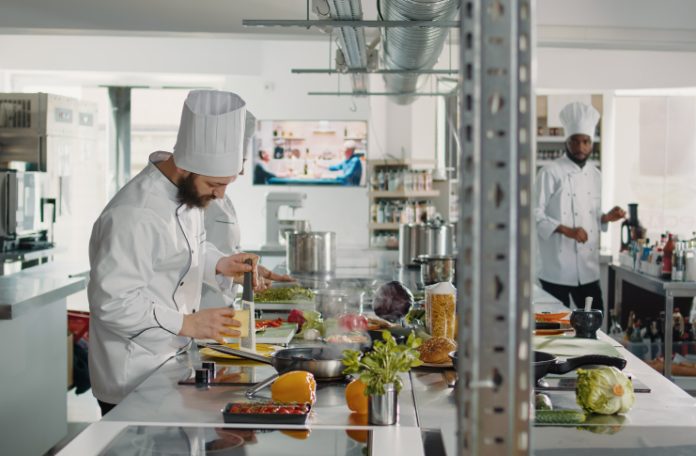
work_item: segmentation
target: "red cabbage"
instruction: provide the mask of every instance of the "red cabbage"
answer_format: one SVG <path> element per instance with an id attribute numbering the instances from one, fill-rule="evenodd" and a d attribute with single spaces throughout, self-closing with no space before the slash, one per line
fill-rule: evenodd
<path id="1" fill-rule="evenodd" d="M 373 309 L 376 315 L 389 321 L 393 322 L 397 322 L 407 314 L 414 302 L 413 296 L 409 289 L 404 286 L 400 281 L 391 281 L 379 287 L 373 299 Z"/>

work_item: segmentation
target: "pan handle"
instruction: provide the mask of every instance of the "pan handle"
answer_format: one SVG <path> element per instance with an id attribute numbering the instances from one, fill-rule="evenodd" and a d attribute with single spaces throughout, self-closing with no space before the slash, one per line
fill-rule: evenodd
<path id="1" fill-rule="evenodd" d="M 248 399 L 252 399 L 256 394 L 273 383 L 280 375 L 276 373 L 271 376 L 263 381 L 248 389 L 245 394 Z"/>
<path id="2" fill-rule="evenodd" d="M 576 357 L 569 358 L 562 362 L 551 363 L 549 367 L 548 373 L 557 374 L 564 374 L 582 366 L 589 365 L 603 365 L 616 367 L 621 370 L 625 367 L 627 362 L 624 358 L 602 355 L 585 355 Z"/>

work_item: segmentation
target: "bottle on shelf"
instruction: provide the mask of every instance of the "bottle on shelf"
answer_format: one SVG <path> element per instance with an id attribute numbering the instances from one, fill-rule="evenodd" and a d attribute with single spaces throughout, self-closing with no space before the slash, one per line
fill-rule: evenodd
<path id="1" fill-rule="evenodd" d="M 675 246 L 672 234 L 668 232 L 668 239 L 663 249 L 662 274 L 662 279 L 671 279 L 672 273 L 672 256 Z"/>
<path id="2" fill-rule="evenodd" d="M 378 173 L 378 190 L 381 191 L 385 190 L 385 171 L 381 170 Z"/>
<path id="3" fill-rule="evenodd" d="M 672 277 L 671 277 L 673 281 L 684 281 L 685 273 L 686 248 L 684 241 L 680 241 L 676 243 L 676 247 L 672 256 Z"/>

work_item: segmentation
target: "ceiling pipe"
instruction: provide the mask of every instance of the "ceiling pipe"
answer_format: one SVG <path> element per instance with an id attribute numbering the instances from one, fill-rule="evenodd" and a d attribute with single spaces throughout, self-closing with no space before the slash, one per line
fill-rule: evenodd
<path id="1" fill-rule="evenodd" d="M 382 33 L 382 48 L 383 68 L 390 70 L 427 70 L 432 69 L 441 54 L 448 30 L 440 27 L 405 27 L 403 28 L 383 28 Z M 378 0 L 380 19 L 387 21 L 450 21 L 456 17 L 459 6 L 460 0 Z M 391 98 L 398 104 L 404 105 L 413 102 L 416 98 L 405 94 L 416 92 L 419 74 L 402 73 L 388 73 L 383 76 L 385 81 L 386 92 L 406 93 Z"/>

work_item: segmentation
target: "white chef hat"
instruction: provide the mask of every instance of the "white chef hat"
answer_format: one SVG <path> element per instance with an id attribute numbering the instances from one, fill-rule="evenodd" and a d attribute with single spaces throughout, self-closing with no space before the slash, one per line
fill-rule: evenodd
<path id="1" fill-rule="evenodd" d="M 348 140 L 344 142 L 344 148 L 347 149 L 355 149 L 357 146 L 356 142 L 353 140 Z"/>
<path id="2" fill-rule="evenodd" d="M 599 120 L 600 116 L 599 112 L 592 106 L 579 102 L 574 102 L 565 106 L 559 114 L 559 118 L 564 129 L 565 137 L 567 139 L 576 134 L 582 134 L 594 139 L 595 133 L 595 129 Z"/>
<path id="3" fill-rule="evenodd" d="M 244 146 L 243 144 L 244 151 L 243 155 L 244 159 L 248 159 L 250 147 L 250 142 L 255 132 L 256 125 L 256 118 L 251 112 L 247 110 L 246 112 L 246 116 L 244 134 Z"/>
<path id="4" fill-rule="evenodd" d="M 174 149 L 174 159 L 176 166 L 187 171 L 211 177 L 229 177 L 238 175 L 242 168 L 244 137 L 246 118 L 246 104 L 243 99 L 234 93 L 211 90 L 194 90 L 189 93 L 184 103 L 177 139 Z"/>

